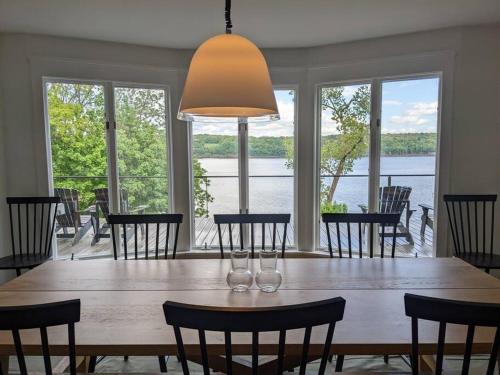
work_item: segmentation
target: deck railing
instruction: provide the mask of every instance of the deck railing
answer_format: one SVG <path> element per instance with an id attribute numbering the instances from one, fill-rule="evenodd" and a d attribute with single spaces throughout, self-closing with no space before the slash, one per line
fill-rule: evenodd
<path id="1" fill-rule="evenodd" d="M 220 204 L 223 200 L 226 205 L 231 207 L 232 212 L 237 212 L 239 202 L 238 195 L 238 175 L 228 175 L 214 174 L 197 176 L 193 177 L 202 181 L 201 186 L 204 197 L 202 211 L 205 213 L 198 218 L 210 219 L 213 214 L 222 210 Z M 144 205 L 152 207 L 147 211 L 154 212 L 166 211 L 167 176 L 119 176 L 122 186 L 129 190 L 129 199 L 135 205 Z M 293 212 L 293 174 L 275 174 L 273 175 L 250 175 L 250 188 L 254 195 L 251 199 L 275 200 L 275 194 L 281 194 L 284 190 L 289 195 L 276 210 L 283 212 Z M 405 185 L 414 188 L 410 197 L 410 202 L 412 209 L 418 209 L 418 203 L 432 204 L 434 192 L 434 174 L 380 174 L 381 186 Z M 360 211 L 358 205 L 367 204 L 368 192 L 368 174 L 345 174 L 341 175 L 321 175 L 321 179 L 325 180 L 340 176 L 339 185 L 335 194 L 337 202 L 348 203 L 348 211 Z M 107 176 L 54 176 L 54 187 L 75 187 L 79 189 L 85 203 L 91 202 L 94 188 L 107 186 Z M 146 193 L 142 190 L 135 196 L 129 187 L 135 181 L 142 181 L 147 186 L 147 180 L 164 181 L 164 183 L 158 184 L 155 190 L 156 199 L 164 195 L 165 203 L 151 206 Z M 197 247 L 206 247 L 208 239 L 217 239 L 213 232 L 217 227 L 207 226 L 206 222 L 199 220 L 195 223 L 195 240 Z M 252 185 L 252 181 L 261 181 L 265 179 L 272 179 L 274 184 L 283 185 L 284 179 L 289 186 L 285 186 L 281 192 L 271 191 L 259 191 L 261 184 Z M 349 179 L 366 179 L 362 186 L 356 185 L 358 190 L 347 189 L 342 186 Z M 257 200 L 251 210 L 256 211 L 255 206 L 263 206 L 262 211 L 267 212 L 274 208 Z M 94 181 L 78 188 L 76 184 L 65 184 L 64 181 Z M 417 220 L 421 215 L 413 215 L 413 223 L 415 232 L 418 225 Z M 348 196 L 349 202 L 342 201 L 342 195 Z M 213 203 L 209 199 L 210 195 L 214 198 Z M 199 233 L 207 230 L 211 233 Z M 99 180 L 99 187 L 94 183 Z M 293 236 L 293 231 L 289 234 Z M 326 243 L 321 245 L 326 247 Z M 283 199 L 282 195 L 278 198 Z"/>

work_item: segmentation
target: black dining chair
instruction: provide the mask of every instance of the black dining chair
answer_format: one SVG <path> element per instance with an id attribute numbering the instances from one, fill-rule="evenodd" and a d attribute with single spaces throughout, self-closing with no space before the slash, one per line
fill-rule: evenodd
<path id="1" fill-rule="evenodd" d="M 267 236 L 266 226 L 272 224 L 272 232 L 270 229 L 271 245 L 271 249 L 276 250 L 277 237 L 281 235 L 281 251 L 283 259 L 285 254 L 287 235 L 287 228 L 290 223 L 291 214 L 214 214 L 214 221 L 217 226 L 221 258 L 224 258 L 223 231 L 222 225 L 227 225 L 230 251 L 234 250 L 233 241 L 233 225 L 238 225 L 239 229 L 239 248 L 243 250 L 245 246 L 244 233 L 244 225 L 250 225 L 250 246 L 252 259 L 254 258 L 255 244 L 255 224 L 260 225 L 261 229 L 261 234 L 260 249 L 266 250 L 266 234 Z M 278 233 L 278 225 L 283 225 L 283 233 Z"/>
<path id="2" fill-rule="evenodd" d="M 141 258 L 148 259 L 157 259 L 162 258 L 167 259 L 170 245 L 170 241 L 173 234 L 172 254 L 172 258 L 175 259 L 177 249 L 178 237 L 180 226 L 183 220 L 183 214 L 135 214 L 131 215 L 125 214 L 109 214 L 108 221 L 111 226 L 113 243 L 114 259 L 118 259 L 118 245 L 116 241 L 115 229 L 123 235 L 122 247 L 124 259 L 129 259 L 129 246 L 128 242 L 133 238 L 133 259 L 137 259 Z M 138 227 L 145 226 L 144 248 L 139 252 L 139 244 Z M 149 236 L 152 229 L 155 237 L 151 239 L 152 247 L 150 247 L 150 240 Z M 160 245 L 164 245 L 163 251 L 161 251 Z M 120 225 L 122 230 L 119 230 Z"/>
<path id="3" fill-rule="evenodd" d="M 363 258 L 364 226 L 369 225 L 369 236 L 368 257 L 374 258 L 374 227 L 377 223 L 381 227 L 380 246 L 380 257 L 385 257 L 385 238 L 392 234 L 391 249 L 390 255 L 393 259 L 395 255 L 396 237 L 397 226 L 401 217 L 399 213 L 322 213 L 322 220 L 326 227 L 329 253 L 331 258 L 333 258 L 333 242 L 330 224 L 335 224 L 336 244 L 338 248 L 338 255 L 340 259 L 344 256 L 343 249 L 345 242 L 342 237 L 346 237 L 348 254 L 349 259 L 353 257 L 353 242 L 357 242 L 357 250 L 359 258 Z M 352 226 L 354 226 L 354 235 L 352 232 Z M 386 228 L 393 230 L 386 232 Z"/>
<path id="4" fill-rule="evenodd" d="M 328 325 L 325 342 L 323 347 L 318 375 L 324 374 L 330 350 L 336 322 L 342 320 L 346 301 L 341 296 L 321 301 L 294 305 L 262 308 L 212 307 L 186 304 L 168 301 L 164 303 L 163 307 L 167 324 L 173 326 L 177 344 L 178 354 L 184 375 L 188 375 L 189 371 L 181 328 L 197 330 L 204 375 L 210 374 L 210 367 L 207 349 L 206 331 L 224 332 L 224 339 L 226 370 L 227 375 L 237 373 L 233 369 L 232 344 L 231 339 L 232 333 L 241 332 L 252 333 L 252 373 L 257 375 L 259 350 L 259 334 L 263 332 L 279 332 L 276 374 L 282 374 L 284 369 L 286 335 L 288 330 L 299 329 L 305 329 L 299 375 L 305 374 L 307 364 L 312 328 L 321 325 Z"/>
<path id="5" fill-rule="evenodd" d="M 64 301 L 44 304 L 24 306 L 0 307 L 0 330 L 7 331 L 11 331 L 16 351 L 20 373 L 22 375 L 27 375 L 27 367 L 22 345 L 20 331 L 30 329 L 39 329 L 40 333 L 45 371 L 47 375 L 52 375 L 52 368 L 50 356 L 47 328 L 55 326 L 64 325 L 68 325 L 68 339 L 69 369 L 71 375 L 76 375 L 77 365 L 76 367 L 75 334 L 75 323 L 80 322 L 80 299 Z"/>
<path id="6" fill-rule="evenodd" d="M 173 235 L 173 249 L 172 258 L 175 259 L 180 225 L 183 220 L 183 214 L 109 214 L 107 220 L 111 227 L 114 259 L 117 260 L 119 255 L 118 244 L 115 238 L 122 233 L 122 247 L 124 259 L 167 259 L 169 250 L 171 235 Z M 144 245 L 143 250 L 139 248 L 140 237 L 138 235 L 138 227 L 145 226 L 145 231 Z M 93 373 L 98 362 L 102 357 L 92 356 L 90 359 L 89 372 Z M 158 356 L 159 363 L 161 372 L 167 372 L 167 362 L 165 356 Z M 133 237 L 133 250 L 132 257 L 129 257 L 129 242 Z M 154 233 L 154 238 L 151 239 L 152 247 L 150 247 L 150 232 Z M 165 245 L 162 251 L 159 245 Z M 125 356 L 125 360 L 128 360 L 128 356 Z"/>
<path id="7" fill-rule="evenodd" d="M 411 355 L 412 369 L 412 374 L 417 375 L 419 372 L 418 362 L 419 354 L 419 347 L 418 324 L 419 319 L 430 321 L 439 322 L 437 352 L 435 370 L 436 375 L 442 374 L 443 370 L 443 363 L 446 329 L 447 324 L 468 325 L 464 356 L 461 374 L 467 375 L 469 371 L 474 334 L 476 326 L 496 328 L 495 338 L 493 343 L 486 373 L 486 375 L 493 375 L 497 360 L 500 343 L 500 304 L 477 303 L 443 299 L 411 294 L 405 294 L 404 299 L 406 316 L 411 317 L 412 343 L 412 351 Z"/>
<path id="8" fill-rule="evenodd" d="M 16 271 L 17 276 L 21 275 L 21 270 L 26 269 L 31 269 L 45 262 L 51 257 L 52 243 L 58 206 L 60 199 L 59 197 L 7 197 L 6 201 L 8 205 L 10 222 L 10 235 L 11 239 L 12 255 L 0 258 L 0 268 L 5 270 L 10 269 Z"/>
<path id="9" fill-rule="evenodd" d="M 456 256 L 478 268 L 484 269 L 488 273 L 493 269 L 500 269 L 500 254 L 494 254 L 494 226 L 495 222 L 494 217 L 495 203 L 497 199 L 497 195 L 452 195 L 448 194 L 443 197 L 446 207 L 453 241 L 455 256 Z"/>
<path id="10" fill-rule="evenodd" d="M 353 258 L 353 242 L 357 242 L 357 252 L 359 258 L 363 258 L 364 226 L 369 225 L 369 236 L 368 257 L 374 258 L 374 227 L 377 223 L 381 228 L 380 245 L 380 257 L 384 259 L 385 253 L 385 238 L 392 234 L 390 258 L 395 258 L 395 251 L 397 232 L 397 227 L 400 220 L 400 213 L 322 213 L 322 220 L 326 227 L 329 253 L 331 258 L 333 258 L 333 242 L 330 224 L 334 224 L 334 230 L 339 258 L 344 258 L 342 236 L 347 237 L 348 258 Z M 338 355 L 336 362 L 336 372 L 342 371 L 343 365 L 345 359 L 345 355 Z M 384 361 L 388 364 L 389 356 L 384 354 Z M 352 226 L 354 226 L 354 236 L 352 233 Z M 386 228 L 393 230 L 386 232 Z"/>

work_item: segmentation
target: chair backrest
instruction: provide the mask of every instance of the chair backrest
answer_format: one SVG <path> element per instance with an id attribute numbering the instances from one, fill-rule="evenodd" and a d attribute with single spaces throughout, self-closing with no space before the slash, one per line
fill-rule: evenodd
<path id="1" fill-rule="evenodd" d="M 7 330 L 12 332 L 21 375 L 27 374 L 26 364 L 20 334 L 20 330 L 29 329 L 40 329 L 42 348 L 42 353 L 44 358 L 45 374 L 52 375 L 52 370 L 49 348 L 47 329 L 49 327 L 68 324 L 68 351 L 70 362 L 70 374 L 76 375 L 75 337 L 75 323 L 80 321 L 80 299 L 52 303 L 26 306 L 0 307 L 0 330 Z"/>
<path id="2" fill-rule="evenodd" d="M 233 225 L 239 225 L 239 238 L 240 250 L 245 246 L 243 225 L 250 224 L 250 238 L 251 256 L 254 257 L 255 243 L 255 224 L 260 224 L 261 228 L 261 249 L 264 250 L 266 245 L 266 225 L 272 224 L 271 246 L 274 251 L 276 249 L 277 229 L 277 224 L 282 224 L 283 228 L 281 245 L 282 257 L 284 257 L 286 245 L 287 233 L 287 227 L 290 222 L 291 214 L 215 214 L 214 221 L 217 225 L 221 257 L 224 258 L 223 235 L 221 224 L 228 224 L 228 234 L 230 247 L 230 251 L 234 250 L 233 241 Z"/>
<path id="3" fill-rule="evenodd" d="M 134 259 L 138 259 L 139 255 L 139 239 L 137 233 L 138 226 L 145 226 L 145 233 L 144 256 L 148 260 L 150 251 L 154 253 L 154 258 L 157 259 L 163 255 L 159 253 L 160 249 L 160 239 L 165 245 L 163 257 L 166 259 L 168 255 L 171 233 L 174 232 L 173 257 L 175 260 L 180 225 L 183 220 L 183 214 L 149 214 L 119 215 L 110 214 L 108 217 L 108 222 L 111 226 L 112 230 L 112 236 L 114 255 L 115 261 L 118 255 L 114 224 L 121 225 L 123 233 L 123 250 L 125 259 L 128 259 L 128 243 L 127 230 L 129 225 L 133 225 L 134 229 Z M 153 226 L 152 231 L 154 231 L 154 247 L 150 250 L 149 245 L 150 224 Z M 166 232 L 164 229 L 166 224 Z M 173 227 L 171 232 L 171 224 Z M 121 231 L 118 228 L 118 233 Z"/>
<path id="4" fill-rule="evenodd" d="M 468 375 L 472 349 L 475 327 L 479 326 L 496 328 L 496 331 L 486 374 L 492 375 L 496 364 L 500 342 L 500 304 L 496 304 L 476 303 L 442 299 L 410 294 L 405 294 L 404 298 L 406 315 L 411 317 L 412 341 L 412 374 L 418 374 L 419 343 L 418 336 L 418 320 L 420 319 L 439 322 L 437 356 L 435 374 L 441 374 L 442 370 L 446 329 L 446 323 L 468 326 L 462 370 L 463 375 Z"/>
<path id="5" fill-rule="evenodd" d="M 227 374 L 232 375 L 232 355 L 231 332 L 252 332 L 252 363 L 253 373 L 257 373 L 259 349 L 259 332 L 279 331 L 279 345 L 278 349 L 277 374 L 283 374 L 283 362 L 287 330 L 298 329 L 305 329 L 302 350 L 302 356 L 299 375 L 305 374 L 312 327 L 329 324 L 318 374 L 323 374 L 325 370 L 327 359 L 330 354 L 330 349 L 336 322 L 342 320 L 346 301 L 340 297 L 330 299 L 316 302 L 286 306 L 259 308 L 245 308 L 231 307 L 225 308 L 191 305 L 167 301 L 163 306 L 167 324 L 173 326 L 177 344 L 179 358 L 185 375 L 189 374 L 181 330 L 181 328 L 185 328 L 198 330 L 204 374 L 209 374 L 208 356 L 205 332 L 210 331 L 224 332 L 225 350 Z"/>
<path id="6" fill-rule="evenodd" d="M 374 225 L 378 224 L 382 227 L 380 242 L 380 256 L 383 258 L 385 254 L 384 252 L 385 246 L 384 247 L 385 238 L 392 233 L 391 253 L 391 257 L 394 258 L 395 254 L 397 224 L 399 223 L 400 217 L 400 213 L 322 213 L 322 219 L 325 224 L 326 228 L 329 252 L 333 259 L 333 248 L 330 224 L 335 224 L 335 227 L 339 257 L 343 258 L 342 247 L 342 238 L 347 231 L 347 246 L 349 258 L 352 258 L 353 252 L 351 230 L 351 225 L 357 224 L 357 228 L 358 250 L 359 258 L 363 258 L 363 248 L 364 228 L 367 223 L 369 227 L 369 245 L 368 249 L 370 258 L 374 257 Z M 386 233 L 386 227 L 392 228 L 392 232 Z"/>
<path id="7" fill-rule="evenodd" d="M 446 205 L 455 252 L 457 255 L 477 253 L 488 254 L 493 254 L 494 222 L 494 212 L 497 195 L 444 195 L 444 201 Z"/>
<path id="8" fill-rule="evenodd" d="M 56 216 L 57 223 L 62 227 L 68 227 L 75 228 L 81 225 L 80 213 L 79 196 L 79 191 L 75 189 L 63 188 L 54 188 L 54 194 L 60 198 L 62 203 L 64 207 L 64 213 Z"/>
<path id="9" fill-rule="evenodd" d="M 397 213 L 401 214 L 405 208 L 410 196 L 412 189 L 411 187 L 401 186 L 387 186 L 379 188 L 379 213 Z"/>
<path id="10" fill-rule="evenodd" d="M 108 188 L 99 188 L 94 190 L 96 202 L 96 205 L 102 212 L 107 222 L 108 221 L 108 217 L 110 213 L 110 205 Z M 120 189 L 120 211 L 122 214 L 126 214 L 129 212 L 128 193 L 127 189 Z"/>
<path id="11" fill-rule="evenodd" d="M 31 255 L 41 255 L 50 256 L 57 212 L 57 206 L 60 202 L 60 197 L 7 197 L 6 201 L 9 207 L 10 226 L 12 250 L 13 256 Z"/>

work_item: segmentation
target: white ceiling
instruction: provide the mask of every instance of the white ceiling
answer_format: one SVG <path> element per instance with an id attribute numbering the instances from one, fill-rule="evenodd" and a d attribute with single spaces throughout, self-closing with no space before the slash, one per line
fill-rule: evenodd
<path id="1" fill-rule="evenodd" d="M 261 47 L 300 47 L 342 42 L 376 37 L 452 26 L 496 22 L 500 22 L 500 0 L 233 0 L 233 16 L 234 32 L 247 36 Z M 210 36 L 224 31 L 224 0 L 0 0 L 0 31 L 24 32 L 112 41 L 164 47 L 192 48 Z"/>

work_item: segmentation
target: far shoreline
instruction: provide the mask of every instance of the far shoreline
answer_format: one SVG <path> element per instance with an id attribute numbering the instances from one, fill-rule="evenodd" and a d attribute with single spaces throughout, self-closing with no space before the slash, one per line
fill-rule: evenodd
<path id="1" fill-rule="evenodd" d="M 435 158 L 436 154 L 434 153 L 431 153 L 427 154 L 409 154 L 387 155 L 380 155 L 383 157 L 427 157 L 434 156 Z M 237 155 L 233 156 L 195 156 L 196 159 L 238 159 Z M 249 159 L 288 159 L 284 156 L 249 156 Z M 366 155 L 360 158 L 367 157 L 369 157 Z"/>

